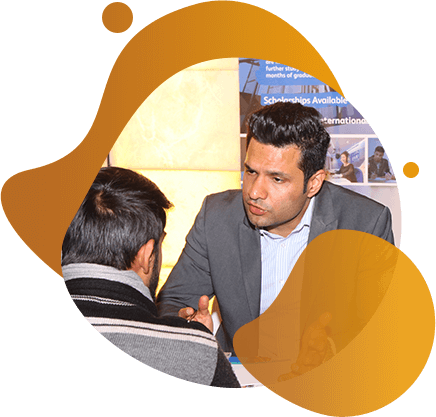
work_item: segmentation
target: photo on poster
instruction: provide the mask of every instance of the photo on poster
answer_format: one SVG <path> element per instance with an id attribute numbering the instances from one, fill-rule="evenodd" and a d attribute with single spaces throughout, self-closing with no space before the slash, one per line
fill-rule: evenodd
<path id="1" fill-rule="evenodd" d="M 372 183 L 389 184 L 396 183 L 396 178 L 394 174 L 393 170 L 388 157 L 383 146 L 378 138 L 368 138 L 368 181 Z"/>
<path id="2" fill-rule="evenodd" d="M 332 138 L 327 152 L 326 163 L 327 180 L 340 185 L 346 185 L 352 183 L 363 183 L 364 181 L 366 168 L 365 159 L 365 138 L 360 138 L 346 137 L 332 136 Z"/>

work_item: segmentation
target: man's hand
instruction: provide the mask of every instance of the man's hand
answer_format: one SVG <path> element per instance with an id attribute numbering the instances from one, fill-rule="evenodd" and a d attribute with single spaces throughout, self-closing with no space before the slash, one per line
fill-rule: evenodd
<path id="1" fill-rule="evenodd" d="M 393 180 L 395 179 L 395 175 L 391 174 L 388 172 L 386 172 L 385 177 L 387 180 Z"/>
<path id="2" fill-rule="evenodd" d="M 277 381 L 284 381 L 302 374 L 317 367 L 323 362 L 330 344 L 327 339 L 327 334 L 325 328 L 332 318 L 331 313 L 324 313 L 319 318 L 319 319 L 307 328 L 303 335 L 300 352 L 297 359 L 296 363 L 291 365 L 291 373 L 280 375 Z"/>
<path id="3" fill-rule="evenodd" d="M 213 333 L 213 325 L 212 318 L 210 314 L 208 309 L 209 303 L 209 298 L 206 294 L 200 297 L 198 304 L 198 310 L 195 310 L 191 307 L 187 307 L 179 310 L 178 316 L 183 318 L 189 321 L 196 321 L 201 323 L 207 327 Z"/>

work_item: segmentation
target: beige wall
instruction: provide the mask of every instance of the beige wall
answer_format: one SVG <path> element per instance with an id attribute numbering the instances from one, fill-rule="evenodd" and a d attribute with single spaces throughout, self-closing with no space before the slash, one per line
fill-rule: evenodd
<path id="1" fill-rule="evenodd" d="M 163 263 L 160 286 L 167 277 L 178 258 L 184 245 L 184 240 L 206 195 L 232 188 L 240 188 L 239 90 L 238 58 L 231 58 L 204 62 L 188 68 L 174 75 L 153 92 L 135 113 L 119 137 L 111 152 L 111 165 L 124 167 L 136 170 L 155 182 L 173 204 L 175 208 L 169 212 L 166 230 L 167 234 L 163 247 Z"/>

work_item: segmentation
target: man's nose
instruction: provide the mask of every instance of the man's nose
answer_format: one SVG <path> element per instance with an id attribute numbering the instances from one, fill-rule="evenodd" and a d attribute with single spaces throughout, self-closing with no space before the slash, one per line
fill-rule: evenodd
<path id="1" fill-rule="evenodd" d="M 264 200 L 266 199 L 268 194 L 265 185 L 264 180 L 262 177 L 258 176 L 252 183 L 249 191 L 249 195 L 250 199 L 255 200 L 259 199 Z"/>

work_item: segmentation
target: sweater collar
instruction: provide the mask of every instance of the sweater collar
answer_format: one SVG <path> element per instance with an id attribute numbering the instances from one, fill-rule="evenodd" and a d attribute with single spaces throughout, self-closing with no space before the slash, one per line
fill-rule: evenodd
<path id="1" fill-rule="evenodd" d="M 73 279 L 84 278 L 89 278 L 104 279 L 122 283 L 134 288 L 142 294 L 148 299 L 153 302 L 153 299 L 149 290 L 136 272 L 129 270 L 119 270 L 110 266 L 88 263 L 79 263 L 77 264 L 70 264 L 62 267 L 62 272 L 65 282 Z"/>

